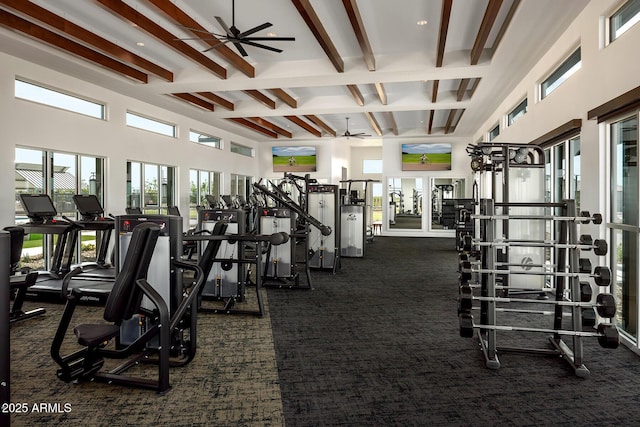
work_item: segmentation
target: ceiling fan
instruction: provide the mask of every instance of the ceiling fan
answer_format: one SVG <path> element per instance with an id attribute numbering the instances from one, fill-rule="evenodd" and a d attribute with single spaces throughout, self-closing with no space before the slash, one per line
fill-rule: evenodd
<path id="1" fill-rule="evenodd" d="M 372 136 L 369 134 L 367 134 L 363 132 L 355 133 L 351 133 L 349 130 L 349 117 L 346 117 L 346 119 L 347 125 L 346 130 L 342 136 L 342 137 L 346 137 L 348 140 L 350 137 L 361 138 Z"/>
<path id="2" fill-rule="evenodd" d="M 206 52 L 219 47 L 229 42 L 233 43 L 242 56 L 245 57 L 248 55 L 242 44 L 260 48 L 280 53 L 283 50 L 260 43 L 255 43 L 258 41 L 295 41 L 295 37 L 258 36 L 252 37 L 250 36 L 256 33 L 272 26 L 271 22 L 266 22 L 250 29 L 246 31 L 242 32 L 235 26 L 235 0 L 232 0 L 232 24 L 230 28 L 221 17 L 215 15 L 215 18 L 225 32 L 225 34 L 221 34 L 195 29 L 190 30 L 200 32 L 216 36 L 216 38 L 208 40 L 219 40 L 219 43 L 203 51 Z M 206 38 L 197 38 L 201 40 L 207 40 Z"/>

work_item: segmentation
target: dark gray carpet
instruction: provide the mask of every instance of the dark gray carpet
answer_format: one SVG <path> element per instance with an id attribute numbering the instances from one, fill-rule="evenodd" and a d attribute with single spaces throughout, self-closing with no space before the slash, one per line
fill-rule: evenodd
<path id="1" fill-rule="evenodd" d="M 566 362 L 557 357 L 508 353 L 501 355 L 502 367 L 497 371 L 487 370 L 477 340 L 459 337 L 456 303 L 457 293 L 456 253 L 451 239 L 381 237 L 368 246 L 366 259 L 342 259 L 342 271 L 335 275 L 314 273 L 314 291 L 268 290 L 269 303 L 286 426 L 441 425 L 635 425 L 640 423 L 640 357 L 623 347 L 613 350 L 601 349 L 595 339 L 585 339 L 585 364 L 592 373 L 587 379 L 577 378 Z M 550 348 L 545 334 L 528 334 L 529 347 Z M 503 332 L 498 345 L 511 345 L 509 334 Z"/>

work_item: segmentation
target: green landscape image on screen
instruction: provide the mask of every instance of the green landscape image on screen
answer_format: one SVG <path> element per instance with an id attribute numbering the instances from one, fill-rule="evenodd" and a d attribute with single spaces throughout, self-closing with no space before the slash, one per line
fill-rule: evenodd
<path id="1" fill-rule="evenodd" d="M 273 168 L 274 172 L 312 172 L 316 171 L 316 147 L 312 146 L 301 146 L 297 147 L 272 147 Z"/>
<path id="2" fill-rule="evenodd" d="M 402 171 L 432 171 L 451 170 L 451 144 L 416 143 L 414 144 L 402 144 Z"/>

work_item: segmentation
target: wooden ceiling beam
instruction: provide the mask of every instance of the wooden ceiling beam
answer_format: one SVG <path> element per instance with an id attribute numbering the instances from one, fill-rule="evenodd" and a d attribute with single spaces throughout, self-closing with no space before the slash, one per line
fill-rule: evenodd
<path id="1" fill-rule="evenodd" d="M 293 108 L 297 108 L 297 100 L 291 96 L 286 92 L 282 89 L 278 88 L 274 88 L 272 89 L 268 89 L 268 91 L 291 107 Z"/>
<path id="2" fill-rule="evenodd" d="M 248 90 L 243 90 L 243 92 L 261 103 L 271 109 L 275 109 L 276 108 L 276 104 L 274 100 L 268 97 L 258 90 L 250 89 Z"/>
<path id="3" fill-rule="evenodd" d="M 347 85 L 347 87 L 357 104 L 361 106 L 364 106 L 364 98 L 361 92 L 357 86 L 358 85 Z"/>
<path id="4" fill-rule="evenodd" d="M 388 101 L 386 92 L 382 83 L 374 83 L 375 88 L 379 99 L 382 105 L 387 105 Z"/>
<path id="5" fill-rule="evenodd" d="M 442 67 L 448 30 L 450 20 L 452 5 L 453 0 L 442 0 L 442 9 L 439 32 L 438 41 L 437 55 L 436 62 L 436 67 Z"/>
<path id="6" fill-rule="evenodd" d="M 235 107 L 233 103 L 211 92 L 196 92 L 196 94 L 209 100 L 215 104 L 219 105 L 227 109 L 227 110 L 234 111 Z"/>
<path id="7" fill-rule="evenodd" d="M 445 135 L 451 132 L 453 123 L 458 110 L 456 109 L 451 109 L 448 116 L 445 126 L 444 131 Z"/>
<path id="8" fill-rule="evenodd" d="M 75 39 L 91 45 L 96 48 L 114 58 L 146 71 L 169 82 L 173 82 L 173 73 L 168 70 L 93 33 L 27 0 L 0 0 L 1 4 L 50 26 Z"/>
<path id="9" fill-rule="evenodd" d="M 213 104 L 202 99 L 190 93 L 171 93 L 172 96 L 177 98 L 190 104 L 198 107 L 208 111 L 214 111 L 214 106 Z"/>
<path id="10" fill-rule="evenodd" d="M 432 133 L 434 118 L 435 111 L 434 110 L 430 110 L 428 124 L 427 133 L 430 134 Z"/>
<path id="11" fill-rule="evenodd" d="M 521 2 L 521 0 L 514 0 L 502 24 L 493 44 L 492 49 L 492 56 L 494 55 L 504 36 L 513 18 L 513 17 Z"/>
<path id="12" fill-rule="evenodd" d="M 343 0 L 343 4 L 349 18 L 350 22 L 362 51 L 364 60 L 370 72 L 376 70 L 375 58 L 365 29 L 363 21 L 358 8 L 356 0 Z"/>
<path id="13" fill-rule="evenodd" d="M 390 127 L 393 134 L 397 136 L 399 135 L 399 132 L 397 124 L 394 117 L 393 112 L 384 112 L 385 115 Z"/>
<path id="14" fill-rule="evenodd" d="M 0 24 L 6 27 L 20 32 L 60 49 L 101 66 L 109 70 L 143 83 L 148 83 L 148 75 L 132 67 L 93 50 L 76 42 L 66 38 L 15 15 L 5 10 L 0 9 Z"/>
<path id="15" fill-rule="evenodd" d="M 285 129 L 280 127 L 275 124 L 264 119 L 260 117 L 248 117 L 247 119 L 252 121 L 261 126 L 277 133 L 288 138 L 292 138 L 293 134 Z"/>
<path id="16" fill-rule="evenodd" d="M 304 115 L 305 119 L 306 118 L 321 128 L 329 134 L 334 137 L 338 136 L 337 135 L 336 131 L 332 128 L 326 123 L 318 117 L 314 115 Z"/>
<path id="17" fill-rule="evenodd" d="M 255 68 L 241 56 L 224 44 L 220 44 L 220 42 L 215 35 L 210 32 L 172 2 L 168 0 L 147 0 L 164 13 L 170 18 L 190 32 L 196 37 L 202 38 L 202 42 L 212 47 L 217 46 L 211 51 L 221 56 L 231 65 L 249 77 L 255 77 Z M 202 36 L 206 33 L 206 39 Z"/>
<path id="18" fill-rule="evenodd" d="M 498 14 L 503 1 L 504 0 L 489 0 L 486 10 L 470 55 L 470 64 L 475 65 L 478 63 L 485 46 L 490 33 Z"/>
<path id="19" fill-rule="evenodd" d="M 371 112 L 366 112 L 364 113 L 368 120 L 371 126 L 374 130 L 378 136 L 382 136 L 382 130 L 379 124 Z"/>
<path id="20" fill-rule="evenodd" d="M 248 120 L 244 118 L 228 118 L 228 120 L 246 127 L 250 129 L 263 134 L 272 138 L 277 139 L 279 135 L 275 132 L 260 126 L 255 123 Z"/>
<path id="21" fill-rule="evenodd" d="M 317 15 L 310 2 L 310 0 L 291 0 L 316 39 L 338 72 L 344 72 L 344 62 Z"/>
<path id="22" fill-rule="evenodd" d="M 123 2 L 122 0 L 95 0 L 108 10 L 124 20 L 147 32 L 152 36 L 156 38 L 183 55 L 187 57 L 206 68 L 222 79 L 226 79 L 226 69 L 197 50 L 193 48 L 165 29 Z"/>
<path id="23" fill-rule="evenodd" d="M 457 92 L 457 100 L 458 102 L 463 100 L 469 84 L 471 79 L 467 78 L 463 78 L 460 82 Z"/>
<path id="24" fill-rule="evenodd" d="M 474 94 L 477 89 L 479 84 L 481 80 L 481 78 L 476 78 L 469 92 L 470 92 L 470 98 L 473 97 Z"/>
<path id="25" fill-rule="evenodd" d="M 432 95 L 431 100 L 432 103 L 436 103 L 438 94 L 439 82 L 439 80 L 434 80 L 433 83 Z"/>
<path id="26" fill-rule="evenodd" d="M 285 116 L 285 119 L 286 118 L 310 133 L 317 137 L 321 137 L 322 136 L 321 132 L 300 118 L 301 117 L 290 115 Z"/>
<path id="27" fill-rule="evenodd" d="M 457 127 L 466 109 L 460 109 L 460 114 L 458 114 L 452 126 L 454 132 Z"/>

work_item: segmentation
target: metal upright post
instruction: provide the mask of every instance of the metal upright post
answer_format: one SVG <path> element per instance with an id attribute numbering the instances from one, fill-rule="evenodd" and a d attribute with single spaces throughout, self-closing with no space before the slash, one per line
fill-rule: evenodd
<path id="1" fill-rule="evenodd" d="M 0 328 L 0 403 L 4 409 L 5 405 L 10 403 L 10 321 L 9 317 L 10 297 L 10 292 L 9 279 L 10 273 L 9 269 L 10 259 L 10 234 L 0 230 L 0 280 L 4 282 L 0 287 Z M 0 425 L 9 427 L 10 423 L 10 412 L 2 410 L 0 413 Z"/>

